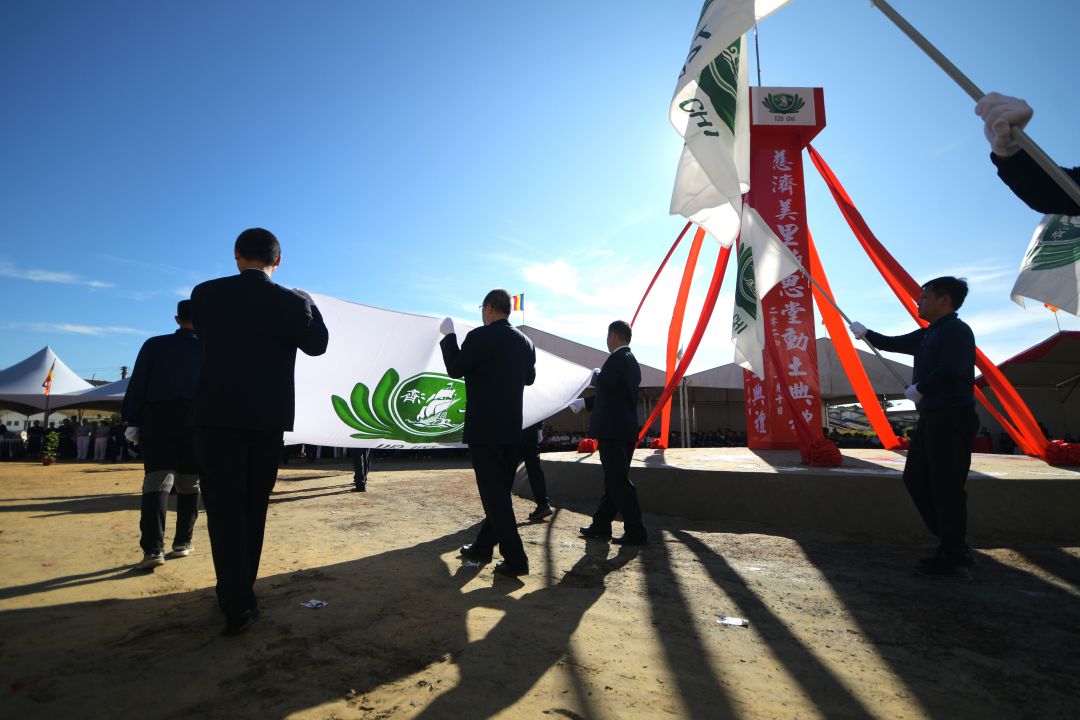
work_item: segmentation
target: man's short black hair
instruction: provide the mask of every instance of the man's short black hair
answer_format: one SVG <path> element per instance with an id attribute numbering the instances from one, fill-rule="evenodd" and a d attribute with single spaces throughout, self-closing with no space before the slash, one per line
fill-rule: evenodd
<path id="1" fill-rule="evenodd" d="M 508 292 L 504 289 L 493 289 L 484 298 L 483 304 L 489 306 L 495 311 L 499 313 L 509 315 L 511 311 L 510 296 Z"/>
<path id="2" fill-rule="evenodd" d="M 271 266 L 279 261 L 281 252 L 280 245 L 276 237 L 269 231 L 262 228 L 251 228 L 244 231 L 237 237 L 234 248 L 239 255 L 246 260 L 262 262 L 266 266 Z"/>
<path id="3" fill-rule="evenodd" d="M 965 278 L 958 278 L 950 276 L 943 276 L 929 281 L 923 284 L 922 288 L 930 291 L 939 296 L 944 295 L 949 296 L 954 310 L 959 310 L 963 304 L 968 294 L 968 286 Z"/>
<path id="4" fill-rule="evenodd" d="M 616 320 L 609 325 L 608 329 L 609 333 L 614 333 L 621 340 L 627 344 L 631 343 L 632 335 L 632 331 L 631 327 L 627 322 L 620 320 Z"/>
<path id="5" fill-rule="evenodd" d="M 177 319 L 184 322 L 191 322 L 193 319 L 193 305 L 191 299 L 187 299 L 178 301 L 176 315 Z"/>

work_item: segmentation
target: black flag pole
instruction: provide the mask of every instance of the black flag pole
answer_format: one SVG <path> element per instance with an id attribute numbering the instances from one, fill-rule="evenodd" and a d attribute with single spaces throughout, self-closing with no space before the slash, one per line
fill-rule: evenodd
<path id="1" fill-rule="evenodd" d="M 870 0 L 871 4 L 876 7 L 920 48 L 977 103 L 985 95 L 976 85 L 890 5 L 886 0 Z M 1080 186 L 1066 173 L 1020 128 L 1013 127 L 1013 138 L 1029 155 L 1062 189 L 1075 203 L 1080 204 Z"/>

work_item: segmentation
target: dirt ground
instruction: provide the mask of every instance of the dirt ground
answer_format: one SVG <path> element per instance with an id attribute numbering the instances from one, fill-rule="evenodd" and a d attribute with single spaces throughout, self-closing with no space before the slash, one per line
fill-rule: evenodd
<path id="1" fill-rule="evenodd" d="M 492 576 L 492 566 L 466 567 L 456 557 L 457 546 L 470 541 L 481 510 L 470 470 L 461 463 L 376 463 L 366 494 L 354 493 L 344 465 L 290 465 L 283 469 L 271 505 L 258 593 L 263 619 L 240 637 L 224 638 L 212 588 L 214 578 L 203 517 L 195 533 L 196 553 L 147 574 L 136 573 L 141 468 L 134 465 L 0 463 L 0 717 L 7 718 L 695 718 L 1080 718 L 1080 548 L 1032 544 L 980 549 L 973 580 L 931 580 L 912 573 L 911 565 L 929 547 L 838 535 L 785 533 L 776 528 L 700 522 L 646 515 L 654 542 L 644 548 L 622 549 L 578 537 L 587 508 L 560 507 L 550 522 L 520 527 L 533 570 L 520 583 Z M 717 621 L 724 616 L 747 618 L 749 627 L 730 627 Z M 532 503 L 516 499 L 517 516 L 524 519 Z M 300 605 L 311 598 L 330 603 L 320 610 Z"/>

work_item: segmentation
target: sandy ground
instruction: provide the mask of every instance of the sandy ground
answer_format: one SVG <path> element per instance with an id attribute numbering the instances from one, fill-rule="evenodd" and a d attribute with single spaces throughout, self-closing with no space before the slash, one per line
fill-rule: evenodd
<path id="1" fill-rule="evenodd" d="M 470 469 L 445 463 L 376 465 L 366 494 L 354 493 L 343 466 L 291 465 L 283 470 L 272 501 L 258 593 L 264 618 L 239 638 L 223 638 L 212 589 L 214 579 L 203 519 L 196 530 L 196 553 L 147 574 L 135 573 L 140 467 L 125 465 L 0 465 L 0 717 L 7 718 L 487 718 L 917 718 L 1080 718 L 1080 549 L 1038 545 L 981 549 L 973 580 L 927 580 L 909 569 L 926 547 L 829 534 L 786 535 L 777 529 L 646 516 L 655 542 L 642 549 L 621 549 L 579 538 L 584 508 L 560 508 L 550 522 L 520 527 L 534 571 L 520 583 L 493 577 L 491 567 L 467 568 L 456 558 L 456 547 L 470 540 L 480 510 Z M 723 615 L 747 618 L 748 628 L 720 625 Z M 309 610 L 300 603 L 316 597 L 330 605 Z M 518 499 L 515 510 L 524 519 L 532 503 Z"/>

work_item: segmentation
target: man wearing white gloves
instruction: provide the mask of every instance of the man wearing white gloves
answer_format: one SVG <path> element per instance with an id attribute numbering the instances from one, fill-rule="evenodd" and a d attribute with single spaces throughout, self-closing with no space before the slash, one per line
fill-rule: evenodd
<path id="1" fill-rule="evenodd" d="M 1080 207 L 1061 188 L 1013 139 L 1013 128 L 1023 130 L 1033 115 L 1033 109 L 1023 100 L 992 92 L 985 95 L 976 105 L 975 111 L 984 121 L 984 132 L 992 148 L 991 160 L 997 168 L 999 176 L 1019 198 L 1036 211 L 1051 214 L 1080 215 Z M 1062 169 L 1076 181 L 1080 183 L 1080 168 Z"/>
<path id="2" fill-rule="evenodd" d="M 444 319 L 440 327 L 443 338 L 440 343 L 447 374 L 453 378 L 464 378 L 466 389 L 466 409 L 463 440 L 468 446 L 485 517 L 474 543 L 461 547 L 460 554 L 464 558 L 486 562 L 491 561 L 496 543 L 504 559 L 495 566 L 494 573 L 511 578 L 528 574 L 528 560 L 518 531 L 511 498 L 512 485 L 520 457 L 520 445 L 523 421 L 523 394 L 525 386 L 532 385 L 535 379 L 535 351 L 532 341 L 509 323 L 510 297 L 504 289 L 495 289 L 488 293 L 480 307 L 484 324 L 468 333 L 459 347 L 457 335 L 451 318 Z"/>
<path id="3" fill-rule="evenodd" d="M 972 443 L 979 425 L 974 406 L 975 341 L 970 327 L 956 316 L 968 293 L 966 280 L 942 276 L 924 284 L 918 306 L 919 317 L 930 323 L 928 327 L 897 337 L 884 336 L 855 321 L 849 328 L 857 338 L 864 339 L 880 350 L 914 355 L 913 381 L 904 394 L 916 404 L 920 416 L 911 442 L 903 475 L 904 482 L 927 527 L 940 540 L 936 555 L 919 561 L 918 570 L 926 574 L 940 576 L 966 576 L 972 561 L 966 541 L 966 480 L 970 465 Z"/>
<path id="4" fill-rule="evenodd" d="M 576 414 L 587 408 L 592 413 L 589 425 L 589 436 L 597 439 L 604 480 L 604 493 L 589 526 L 579 529 L 582 536 L 592 539 L 609 540 L 612 536 L 612 523 L 617 515 L 622 515 L 624 535 L 611 541 L 622 545 L 643 545 L 647 543 L 647 532 L 643 524 L 636 488 L 628 476 L 640 426 L 636 411 L 641 374 L 639 365 L 629 347 L 633 332 L 627 322 L 619 320 L 609 324 L 607 344 L 610 354 L 601 369 L 595 370 L 592 383 L 596 390 L 596 395 L 573 401 L 569 407 Z"/>
<path id="5" fill-rule="evenodd" d="M 192 535 L 198 515 L 200 490 L 192 412 L 192 404 L 202 363 L 202 346 L 193 329 L 191 300 L 178 302 L 175 320 L 179 328 L 172 334 L 153 337 L 144 343 L 137 357 L 123 402 L 122 416 L 130 425 L 125 431 L 125 439 L 140 446 L 145 473 L 143 482 L 140 518 L 140 545 L 144 554 L 136 569 L 151 570 L 165 563 L 164 535 L 169 496 L 175 486 L 177 514 L 172 557 L 185 557 L 192 552 Z"/>

